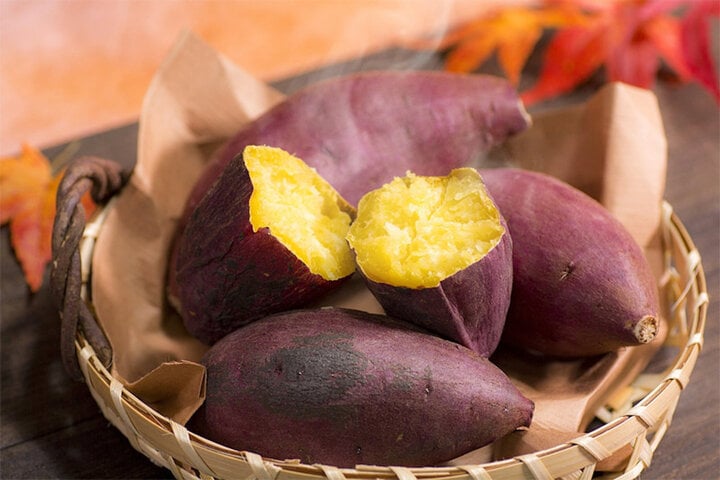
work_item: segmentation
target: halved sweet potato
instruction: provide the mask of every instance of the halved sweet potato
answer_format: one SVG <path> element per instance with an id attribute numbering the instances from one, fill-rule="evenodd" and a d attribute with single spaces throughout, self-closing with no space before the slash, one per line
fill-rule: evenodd
<path id="1" fill-rule="evenodd" d="M 643 252 L 624 227 L 599 203 L 579 190 L 549 175 L 519 169 L 501 168 L 481 171 L 489 190 L 507 221 L 513 240 L 513 292 L 502 342 L 551 356 L 570 357 L 592 356 L 651 341 L 659 328 L 657 285 Z"/>
<path id="2" fill-rule="evenodd" d="M 409 170 L 421 175 L 444 175 L 453 168 L 477 163 L 489 149 L 503 142 L 508 137 L 526 129 L 531 121 L 513 86 L 503 78 L 485 75 L 464 75 L 445 72 L 415 71 L 378 71 L 345 75 L 318 82 L 298 91 L 240 130 L 214 158 L 194 187 L 188 199 L 177 229 L 180 237 L 192 212 L 228 164 L 249 145 L 271 145 L 292 153 L 317 170 L 350 204 L 355 205 L 361 196 Z M 178 297 L 174 265 L 178 256 L 177 241 L 172 248 L 168 277 L 168 292 L 174 306 Z"/>
<path id="3" fill-rule="evenodd" d="M 358 267 L 369 288 L 389 315 L 417 324 L 444 337 L 458 342 L 484 356 L 489 356 L 499 343 L 510 301 L 512 282 L 512 242 L 500 213 L 487 192 L 478 172 L 472 168 L 458 168 L 443 176 L 419 176 L 409 173 L 365 195 L 359 202 L 357 218 L 348 231 L 348 242 L 355 254 Z"/>
<path id="4" fill-rule="evenodd" d="M 249 146 L 229 164 L 216 183 L 193 212 L 178 242 L 176 281 L 181 314 L 188 331 L 202 341 L 211 344 L 236 328 L 269 313 L 300 306 L 315 299 L 334 288 L 355 271 L 354 259 L 344 237 L 356 212 L 330 185 L 299 159 L 280 149 L 260 146 Z"/>
<path id="5" fill-rule="evenodd" d="M 305 463 L 319 463 L 350 467 L 359 464 L 422 466 L 444 462 L 491 442 L 531 422 L 533 403 L 522 395 L 498 367 L 466 348 L 385 316 L 338 308 L 325 308 L 281 313 L 255 322 L 232 333 L 213 346 L 201 361 L 207 368 L 206 401 L 188 425 L 193 432 L 238 450 L 248 450 L 275 459 L 298 459 Z"/>

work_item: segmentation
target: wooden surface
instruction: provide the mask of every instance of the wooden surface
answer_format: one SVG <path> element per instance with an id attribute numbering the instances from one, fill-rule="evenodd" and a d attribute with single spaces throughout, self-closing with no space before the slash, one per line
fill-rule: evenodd
<path id="1" fill-rule="evenodd" d="M 59 356 L 59 319 L 46 285 L 38 294 L 30 296 L 10 250 L 6 227 L 0 233 L 0 246 L 2 293 L 0 334 L 2 359 L 0 478 L 172 478 L 169 472 L 156 466 L 132 448 L 125 438 L 104 419 L 84 384 L 70 381 L 63 370 Z M 651 465 L 642 475 L 642 479 L 715 479 L 720 470 L 720 302 L 720 125 L 717 106 L 708 94 L 695 85 L 675 86 L 660 85 L 656 89 L 669 141 L 669 162 L 667 198 L 681 218 L 701 253 L 709 287 L 710 301 L 704 347 L 689 384 L 681 396 L 671 427 L 655 454 Z M 129 166 L 133 165 L 137 125 L 130 125 L 81 139 L 78 152 L 108 157 Z M 276 84 L 281 90 L 289 91 L 334 71 L 330 69 L 313 73 Z M 369 57 L 352 67 L 368 69 L 386 65 L 389 57 L 396 63 L 404 54 L 392 51 L 377 58 Z M 436 59 L 424 59 L 422 66 L 437 67 Z M 49 156 L 57 155 L 63 146 L 47 149 Z M 586 94 L 598 85 L 591 85 L 577 95 Z M 415 62 L 399 65 L 418 67 Z"/>

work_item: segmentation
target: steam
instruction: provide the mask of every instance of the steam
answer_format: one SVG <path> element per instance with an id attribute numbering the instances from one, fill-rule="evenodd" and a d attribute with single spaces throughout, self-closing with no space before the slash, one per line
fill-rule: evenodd
<path id="1" fill-rule="evenodd" d="M 391 2 L 368 2 L 367 6 L 354 12 L 350 20 L 343 18 L 343 28 L 337 36 L 334 44 L 328 47 L 323 56 L 327 59 L 322 66 L 303 75 L 274 82 L 274 86 L 285 93 L 291 93 L 309 84 L 330 77 L 370 70 L 421 70 L 438 69 L 442 67 L 442 61 L 437 51 L 443 38 L 450 29 L 486 11 L 496 0 L 486 0 L 482 2 L 463 0 L 399 0 Z M 374 38 L 373 31 L 392 32 L 382 38 Z M 353 45 L 352 51 L 348 53 L 348 45 Z"/>

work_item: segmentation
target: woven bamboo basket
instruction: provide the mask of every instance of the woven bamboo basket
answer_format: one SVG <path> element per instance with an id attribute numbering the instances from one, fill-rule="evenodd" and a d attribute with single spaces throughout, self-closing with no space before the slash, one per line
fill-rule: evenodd
<path id="1" fill-rule="evenodd" d="M 237 451 L 195 435 L 183 426 L 157 412 L 131 393 L 110 373 L 102 344 L 91 338 L 98 333 L 92 323 L 92 298 L 89 282 L 94 244 L 108 211 L 112 208 L 112 196 L 122 188 L 123 179 L 118 167 L 95 159 L 88 159 L 67 175 L 59 191 L 58 216 L 54 230 L 53 290 L 60 304 L 62 321 L 71 323 L 63 333 L 72 336 L 72 368 L 77 368 L 106 418 L 127 438 L 133 447 L 158 465 L 167 468 L 179 479 L 207 479 L 256 478 L 261 480 L 318 479 L 327 478 L 331 480 L 380 478 L 407 480 L 422 479 L 472 480 L 509 479 L 636 479 L 650 464 L 654 453 L 670 425 L 678 400 L 689 379 L 702 348 L 708 301 L 706 283 L 699 253 L 681 221 L 667 202 L 664 206 L 661 225 L 664 271 L 659 283 L 669 312 L 669 330 L 664 345 L 678 351 L 671 365 L 660 373 L 642 372 L 632 383 L 596 412 L 601 426 L 568 442 L 547 449 L 505 460 L 475 465 L 413 468 L 386 466 L 358 466 L 350 468 L 272 460 L 253 452 Z M 76 199 L 91 188 L 97 201 L 111 200 L 87 224 Z M 629 454 L 625 468 L 618 472 L 596 472 L 597 463 L 623 450 Z"/>

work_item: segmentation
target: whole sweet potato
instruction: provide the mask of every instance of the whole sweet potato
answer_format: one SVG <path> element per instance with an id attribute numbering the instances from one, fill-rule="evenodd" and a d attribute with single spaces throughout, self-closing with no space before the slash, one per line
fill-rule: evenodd
<path id="1" fill-rule="evenodd" d="M 613 351 L 621 347 L 647 343 L 654 338 L 659 328 L 657 286 L 644 253 L 624 227 L 599 203 L 581 191 L 551 176 L 519 169 L 503 168 L 482 170 L 482 175 L 490 192 L 507 222 L 513 241 L 513 291 L 502 342 L 552 356 L 569 357 L 589 356 Z"/>
<path id="2" fill-rule="evenodd" d="M 522 396 L 500 369 L 465 347 L 429 334 L 409 324 L 383 316 L 348 309 L 326 308 L 282 313 L 254 322 L 228 335 L 210 349 L 202 361 L 207 368 L 206 401 L 189 423 L 191 431 L 236 449 L 252 451 L 275 459 L 299 459 L 303 462 L 350 466 L 361 464 L 421 466 L 444 462 L 489 443 L 520 427 L 529 426 L 534 408 L 531 401 Z"/>
<path id="3" fill-rule="evenodd" d="M 189 332 L 203 342 L 211 344 L 234 329 L 267 314 L 295 307 L 314 300 L 336 287 L 355 271 L 354 259 L 344 237 L 355 214 L 355 209 L 345 202 L 334 189 L 299 159 L 282 150 L 269 147 L 249 146 L 229 164 L 219 179 L 193 212 L 178 242 L 176 286 L 179 310 Z"/>
<path id="4" fill-rule="evenodd" d="M 417 324 L 448 339 L 456 341 L 488 358 L 499 343 L 510 301 L 512 282 L 512 242 L 501 214 L 488 194 L 477 170 L 466 167 L 454 169 L 446 176 L 416 176 L 410 172 L 363 196 L 358 205 L 357 217 L 348 231 L 347 239 L 356 256 L 357 265 L 368 286 L 388 315 Z"/>
<path id="5" fill-rule="evenodd" d="M 484 153 L 510 136 L 526 129 L 530 120 L 513 86 L 503 78 L 485 75 L 464 75 L 445 72 L 423 71 L 377 71 L 345 75 L 318 82 L 298 91 L 240 130 L 227 144 L 198 181 L 190 197 L 188 209 L 197 203 L 227 164 L 248 145 L 268 145 L 281 148 L 301 158 L 324 178 L 351 204 L 355 205 L 362 195 L 408 170 L 423 175 L 444 175 L 451 169 L 476 162 Z"/>

